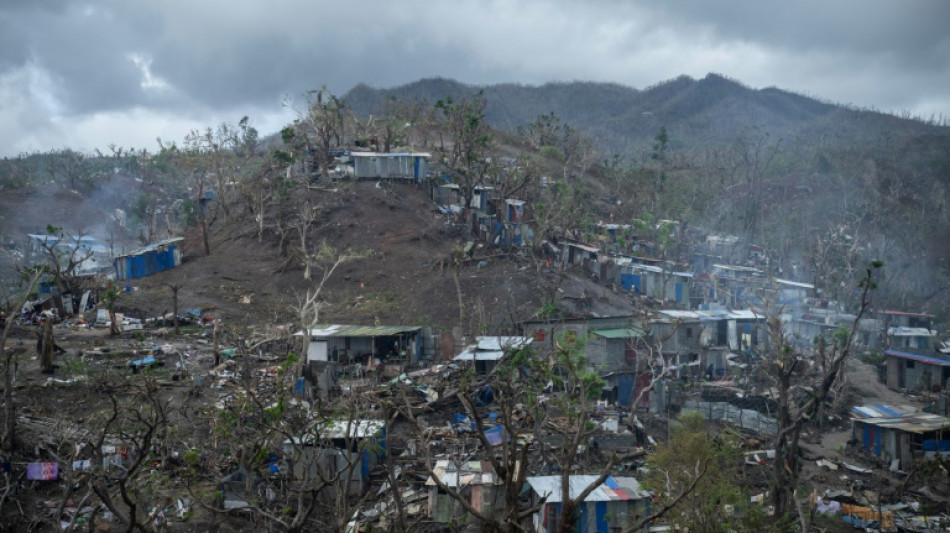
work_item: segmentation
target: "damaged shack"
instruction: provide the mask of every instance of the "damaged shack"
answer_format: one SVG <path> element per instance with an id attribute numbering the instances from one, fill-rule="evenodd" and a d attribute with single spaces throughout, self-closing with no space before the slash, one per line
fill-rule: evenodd
<path id="1" fill-rule="evenodd" d="M 394 326 L 376 325 L 372 326 L 352 325 L 318 325 L 308 331 L 310 339 L 307 354 L 307 362 L 326 362 L 347 364 L 360 363 L 372 370 L 382 365 L 384 370 L 383 374 L 391 377 L 402 373 L 407 366 L 418 361 L 423 353 L 423 341 L 420 326 Z"/>
<path id="2" fill-rule="evenodd" d="M 494 509 L 504 509 L 504 488 L 489 461 L 464 461 L 438 460 L 433 469 L 433 475 L 444 485 L 456 491 L 476 509 L 484 513 L 491 514 Z M 440 488 L 431 476 L 426 483 L 429 488 L 428 515 L 433 521 L 441 523 L 457 523 L 474 520 L 458 501 Z"/>
<path id="3" fill-rule="evenodd" d="M 620 531 L 638 519 L 648 515 L 650 511 L 650 496 L 634 477 L 621 477 L 607 476 L 605 480 L 585 498 L 579 509 L 579 517 L 575 527 L 570 530 L 578 533 Z M 559 531 L 563 498 L 561 487 L 561 476 L 557 475 L 528 477 L 526 480 L 532 490 L 531 499 L 533 504 L 542 504 L 539 511 L 533 515 L 533 523 L 537 533 L 546 533 Z M 579 496 L 584 489 L 595 482 L 599 476 L 593 475 L 571 475 L 569 481 L 569 498 L 573 499 Z"/>
<path id="4" fill-rule="evenodd" d="M 950 419 L 934 414 L 922 412 L 906 406 L 870 405 L 852 407 L 852 439 L 858 443 L 863 450 L 878 458 L 893 469 L 909 470 L 917 460 L 931 459 L 938 455 L 945 460 L 950 458 Z"/>
<path id="5" fill-rule="evenodd" d="M 472 362 L 477 373 L 484 374 L 491 372 L 502 358 L 508 353 L 518 350 L 531 344 L 533 339 L 529 337 L 515 336 L 478 336 L 475 343 L 467 347 L 453 359 L 458 362 Z"/>
<path id="6" fill-rule="evenodd" d="M 184 239 L 179 237 L 164 240 L 134 251 L 128 254 L 117 256 L 114 261 L 115 279 L 120 281 L 129 280 L 150 276 L 157 273 L 174 268 L 181 265 L 182 256 L 179 244 Z"/>
<path id="7" fill-rule="evenodd" d="M 344 481 L 341 485 L 348 487 L 349 494 L 362 494 L 369 486 L 370 471 L 385 457 L 385 444 L 386 434 L 384 421 L 380 420 L 363 419 L 334 421 L 318 427 L 318 436 L 310 436 L 284 442 L 283 451 L 293 477 L 298 480 L 337 479 Z"/>

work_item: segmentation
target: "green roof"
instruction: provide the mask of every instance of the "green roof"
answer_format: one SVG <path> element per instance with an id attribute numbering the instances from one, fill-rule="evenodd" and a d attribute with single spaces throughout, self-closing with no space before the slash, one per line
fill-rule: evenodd
<path id="1" fill-rule="evenodd" d="M 617 328 L 613 329 L 608 329 L 592 330 L 591 334 L 610 339 L 617 339 L 636 338 L 644 335 L 643 331 L 635 328 Z"/>

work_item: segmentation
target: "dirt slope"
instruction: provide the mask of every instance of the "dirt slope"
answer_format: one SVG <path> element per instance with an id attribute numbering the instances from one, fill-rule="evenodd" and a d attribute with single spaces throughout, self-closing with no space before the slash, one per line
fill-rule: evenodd
<path id="1" fill-rule="evenodd" d="M 381 323 L 431 326 L 446 331 L 459 324 L 458 295 L 451 268 L 441 269 L 441 261 L 449 257 L 453 246 L 464 244 L 451 218 L 436 211 L 424 188 L 409 183 L 378 186 L 375 182 L 343 183 L 335 189 L 310 190 L 292 202 L 310 201 L 323 212 L 310 242 L 325 242 L 339 249 L 365 250 L 370 256 L 341 266 L 325 288 L 328 305 L 321 313 L 321 322 L 372 324 L 377 317 Z M 276 231 L 267 231 L 262 242 L 258 242 L 254 223 L 238 221 L 225 225 L 217 221 L 213 225 L 212 255 L 205 256 L 196 231 L 187 237 L 182 267 L 127 284 L 136 289 L 121 298 L 119 306 L 139 317 L 171 309 L 171 292 L 164 284 L 184 284 L 180 292 L 180 308 L 200 307 L 213 310 L 228 321 L 277 322 L 291 321 L 298 296 L 315 283 L 307 283 L 300 268 L 279 271 L 283 263 Z M 515 255 L 479 246 L 461 270 L 459 279 L 466 311 L 464 321 L 466 333 L 509 331 L 512 323 L 529 317 L 540 307 L 543 297 L 533 265 Z M 594 298 L 607 304 L 608 315 L 632 311 L 632 303 L 625 298 Z"/>

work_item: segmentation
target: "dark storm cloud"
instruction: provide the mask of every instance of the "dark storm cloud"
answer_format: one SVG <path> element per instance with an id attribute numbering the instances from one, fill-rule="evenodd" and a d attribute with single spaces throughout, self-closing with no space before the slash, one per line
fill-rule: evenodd
<path id="1" fill-rule="evenodd" d="M 754 2 L 731 0 L 712 2 L 700 0 L 676 0 L 656 4 L 663 24 L 689 24 L 711 28 L 719 38 L 754 41 L 767 46 L 798 52 L 825 50 L 873 60 L 888 56 L 901 59 L 905 65 L 947 68 L 947 48 L 950 38 L 946 25 L 950 17 L 950 3 L 943 0 L 912 0 L 897 2 L 890 0 L 804 0 L 793 2 Z"/>
<path id="2" fill-rule="evenodd" d="M 894 111 L 947 112 L 950 105 L 950 38 L 942 26 L 950 19 L 950 4 L 941 0 L 859 0 L 776 2 L 673 0 L 667 2 L 522 0 L 436 2 L 367 0 L 358 4 L 304 0 L 247 3 L 221 0 L 164 0 L 160 2 L 19 0 L 0 3 L 0 121 L 13 125 L 0 133 L 0 150 L 7 152 L 72 142 L 103 147 L 111 130 L 144 143 L 158 134 L 180 138 L 192 127 L 256 114 L 260 124 L 276 127 L 292 115 L 280 102 L 325 84 L 338 94 L 361 82 L 382 88 L 441 75 L 476 85 L 503 82 L 540 83 L 575 79 L 617 82 L 641 88 L 683 74 L 699 77 L 713 70 L 757 87 L 772 85 L 836 101 Z"/>

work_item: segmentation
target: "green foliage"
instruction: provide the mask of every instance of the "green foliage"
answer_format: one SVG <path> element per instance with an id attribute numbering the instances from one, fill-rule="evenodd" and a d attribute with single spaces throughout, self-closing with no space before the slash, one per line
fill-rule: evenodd
<path id="1" fill-rule="evenodd" d="M 192 448 L 185 451 L 182 456 L 182 459 L 185 465 L 193 467 L 198 465 L 200 459 L 199 452 L 196 448 Z"/>
<path id="2" fill-rule="evenodd" d="M 192 199 L 187 197 L 182 200 L 182 223 L 185 228 L 192 228 L 198 221 L 196 202 Z"/>
<path id="3" fill-rule="evenodd" d="M 671 422 L 669 440 L 657 448 L 647 461 L 647 473 L 641 480 L 647 488 L 657 492 L 655 505 L 661 505 L 675 498 L 690 486 L 705 469 L 705 473 L 690 493 L 666 516 L 674 526 L 687 527 L 692 531 L 728 531 L 730 521 L 735 517 L 727 515 L 724 505 L 744 507 L 748 500 L 736 482 L 741 456 L 738 450 L 738 437 L 731 432 L 721 431 L 713 437 L 707 432 L 705 419 L 700 413 L 687 411 Z"/>
<path id="4" fill-rule="evenodd" d="M 554 318 L 558 315 L 558 307 L 556 302 L 550 301 L 545 301 L 539 309 L 536 314 L 537 318 L 542 320 L 546 320 Z"/>
<path id="5" fill-rule="evenodd" d="M 539 154 L 543 157 L 554 160 L 560 162 L 564 160 L 565 156 L 564 152 L 560 149 L 554 146 L 547 145 L 543 146 L 539 149 Z"/>
<path id="6" fill-rule="evenodd" d="M 59 362 L 60 370 L 65 378 L 86 375 L 89 371 L 89 367 L 82 357 L 62 357 Z"/>
<path id="7" fill-rule="evenodd" d="M 114 309 L 116 301 L 118 300 L 120 294 L 117 287 L 114 282 L 109 282 L 105 291 L 100 292 L 100 300 L 110 312 Z"/>

